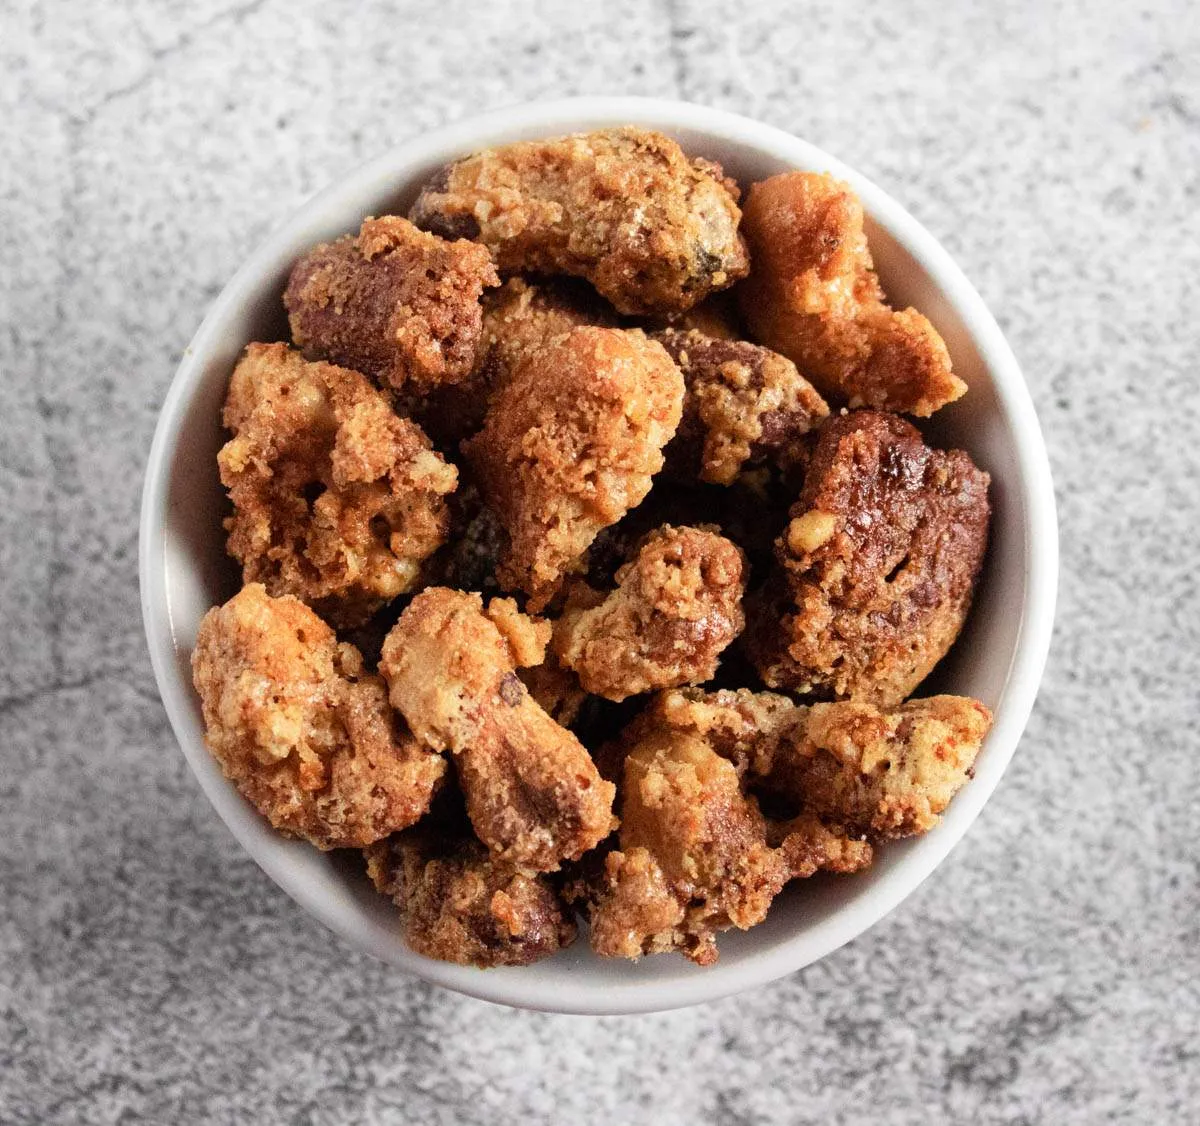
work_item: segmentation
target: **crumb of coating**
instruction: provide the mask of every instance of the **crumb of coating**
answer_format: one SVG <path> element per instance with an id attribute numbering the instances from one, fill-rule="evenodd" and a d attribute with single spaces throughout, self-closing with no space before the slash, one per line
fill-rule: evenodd
<path id="1" fill-rule="evenodd" d="M 452 752 L 474 831 L 498 859 L 542 872 L 555 869 L 565 859 L 577 859 L 611 831 L 614 787 L 602 779 L 584 746 L 536 703 L 516 673 L 516 667 L 542 661 L 550 627 L 518 612 L 511 599 L 494 599 L 485 614 L 480 596 L 436 587 L 427 589 L 411 601 L 384 643 L 379 669 L 388 682 L 392 704 L 405 716 L 417 737 L 431 746 Z"/>
<path id="2" fill-rule="evenodd" d="M 808 454 L 805 439 L 829 413 L 827 404 L 788 358 L 746 341 L 712 339 L 697 331 L 665 330 L 654 335 L 680 367 L 687 389 L 680 427 L 665 453 L 667 469 L 673 476 L 723 485 L 732 484 L 744 469 L 770 463 L 788 472 Z"/>
<path id="3" fill-rule="evenodd" d="M 359 373 L 327 363 L 309 362 L 284 344 L 250 344 L 234 372 L 224 410 L 224 423 L 234 436 L 218 453 L 218 466 L 235 511 L 227 521 L 229 553 L 241 563 L 245 582 L 262 582 L 272 595 L 295 594 L 337 626 L 359 626 L 386 602 L 414 588 L 423 563 L 444 541 L 449 521 L 444 498 L 456 488 L 457 470 L 442 459 L 416 424 L 395 414 L 382 394 Z"/>
<path id="4" fill-rule="evenodd" d="M 202 704 L 208 746 L 227 777 L 277 830 L 306 839 L 319 848 L 364 847 L 415 822 L 426 810 L 446 771 L 446 761 L 420 744 L 395 720 L 381 678 L 363 674 L 361 658 L 352 645 L 338 644 L 332 630 L 309 608 L 293 597 L 271 598 L 261 584 L 249 584 L 223 606 L 212 608 L 202 620 L 192 658 L 193 679 Z"/>
<path id="5" fill-rule="evenodd" d="M 741 549 L 711 529 L 664 526 L 645 538 L 633 559 L 616 572 L 617 588 L 605 597 L 583 583 L 576 584 L 554 629 L 552 647 L 559 660 L 577 674 L 584 690 L 618 701 L 650 690 L 706 681 L 715 674 L 720 654 L 745 626 L 741 603 L 745 585 L 745 561 Z"/>
<path id="6" fill-rule="evenodd" d="M 778 566 L 764 591 L 749 601 L 745 649 L 768 687 L 812 694 L 821 699 L 855 698 L 885 706 L 905 700 L 950 648 L 965 620 L 985 551 L 989 526 L 988 475 L 974 466 L 966 452 L 931 450 L 911 425 L 892 415 L 865 410 L 836 417 L 822 428 L 802 490 L 776 546 Z"/>
<path id="7" fill-rule="evenodd" d="M 404 937 L 412 950 L 429 958 L 481 967 L 530 965 L 571 944 L 577 929 L 546 877 L 524 872 L 492 856 L 473 838 L 450 838 L 418 827 L 374 844 L 365 851 L 368 876 L 379 893 L 389 896 L 400 907 Z"/>
<path id="8" fill-rule="evenodd" d="M 474 364 L 482 317 L 479 299 L 484 289 L 500 282 L 486 249 L 469 241 L 450 242 L 420 230 L 401 216 L 366 218 L 358 233 L 315 247 L 293 267 L 284 298 L 294 340 L 310 357 L 325 359 L 365 373 L 386 386 L 409 393 L 466 379 Z"/>
<path id="9" fill-rule="evenodd" d="M 746 275 L 749 263 L 739 228 L 738 190 L 711 161 L 689 160 L 676 142 L 659 133 L 628 127 L 510 145 L 478 153 L 445 167 L 424 189 L 409 215 L 419 226 L 445 236 L 475 238 L 490 250 L 500 271 L 572 275 L 586 279 L 623 314 L 681 312 Z"/>
<path id="10" fill-rule="evenodd" d="M 968 778 L 991 723 L 991 712 L 980 702 L 952 695 L 910 700 L 887 711 L 869 704 L 852 701 L 813 705 L 803 709 L 803 719 L 778 743 L 766 784 L 800 800 L 807 811 L 879 840 L 922 834 L 932 828 Z"/>
<path id="11" fill-rule="evenodd" d="M 665 350 L 638 330 L 579 327 L 554 338 L 517 368 L 492 399 L 483 429 L 462 447 L 477 475 L 481 492 L 509 535 L 509 545 L 497 574 L 503 588 L 525 590 L 532 610 L 541 610 L 557 591 L 565 574 L 580 569 L 585 552 L 597 534 L 643 500 L 663 462 L 662 450 L 678 426 L 684 395 L 683 378 Z"/>
<path id="12" fill-rule="evenodd" d="M 928 320 L 914 309 L 894 310 L 885 303 L 867 246 L 862 205 L 849 187 L 826 174 L 789 171 L 753 185 L 746 201 L 743 228 L 754 258 L 754 270 L 740 290 L 741 310 L 756 340 L 790 357 L 822 392 L 845 401 L 852 407 L 866 406 L 926 416 L 965 393 L 967 387 L 953 372 L 945 344 Z"/>
<path id="13" fill-rule="evenodd" d="M 766 841 L 766 824 L 753 799 L 743 796 L 735 768 L 698 738 L 663 727 L 644 730 L 625 758 L 619 847 L 607 856 L 602 877 L 592 890 L 591 945 L 601 956 L 637 958 L 643 954 L 677 950 L 701 966 L 717 959 L 715 933 L 733 926 L 744 930 L 762 921 L 773 899 L 789 876 L 786 857 Z"/>

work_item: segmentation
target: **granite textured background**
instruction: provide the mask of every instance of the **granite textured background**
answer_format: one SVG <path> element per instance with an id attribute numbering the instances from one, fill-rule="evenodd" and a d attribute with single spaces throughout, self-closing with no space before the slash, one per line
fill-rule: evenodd
<path id="1" fill-rule="evenodd" d="M 1190 2 L 725 4 L 714 0 L 592 0 L 588 5 L 324 0 L 140 0 L 94 5 L 0 0 L 0 895 L 0 1123 L 503 1123 L 604 1120 L 660 1123 L 1167 1123 L 1200 1119 L 1200 950 L 1196 767 L 1200 750 L 1200 609 L 1196 586 L 1200 452 L 1200 26 Z M 748 113 L 796 132 L 846 159 L 893 192 L 946 243 L 996 312 L 1026 370 L 1052 452 L 1064 558 L 1057 635 L 1040 701 L 1018 756 L 980 822 L 935 877 L 880 926 L 816 966 L 768 988 L 706 1007 L 645 1018 L 592 1020 L 517 1013 L 430 989 L 345 949 L 274 888 L 215 819 L 172 743 L 144 651 L 134 567 L 139 483 L 156 413 L 178 357 L 209 303 L 249 249 L 306 196 L 385 147 L 443 121 L 516 100 L 599 92 L 678 96 Z"/>

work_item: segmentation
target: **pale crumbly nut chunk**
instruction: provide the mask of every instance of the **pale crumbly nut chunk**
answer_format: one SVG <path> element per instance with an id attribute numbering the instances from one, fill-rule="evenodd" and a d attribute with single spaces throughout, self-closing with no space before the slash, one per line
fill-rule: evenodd
<path id="1" fill-rule="evenodd" d="M 992 721 L 989 710 L 977 701 L 950 695 L 911 700 L 887 711 L 870 704 L 848 701 L 806 707 L 803 719 L 777 747 L 767 784 L 801 801 L 806 811 L 878 840 L 924 833 L 936 825 L 950 801 L 972 775 L 973 765 Z"/>
<path id="2" fill-rule="evenodd" d="M 235 511 L 227 523 L 229 553 L 241 563 L 245 582 L 262 582 L 272 595 L 295 594 L 336 625 L 350 627 L 365 622 L 378 607 L 417 585 L 422 563 L 444 541 L 449 523 L 445 497 L 456 489 L 457 470 L 442 459 L 416 424 L 395 414 L 383 396 L 360 373 L 326 363 L 309 362 L 284 344 L 251 344 L 234 372 L 223 417 L 234 436 L 218 453 L 218 466 Z"/>
<path id="3" fill-rule="evenodd" d="M 207 744 L 226 775 L 277 830 L 307 839 L 319 848 L 364 847 L 415 822 L 426 810 L 445 773 L 446 761 L 418 743 L 399 723 L 388 705 L 385 685 L 379 677 L 363 675 L 360 655 L 351 645 L 339 645 L 331 629 L 303 603 L 289 596 L 271 598 L 261 584 L 249 584 L 223 606 L 211 609 L 202 620 L 192 660 L 194 682 L 202 703 Z"/>
<path id="4" fill-rule="evenodd" d="M 628 127 L 515 144 L 481 152 L 447 166 L 423 190 L 409 215 L 419 226 L 445 236 L 475 238 L 490 250 L 502 273 L 523 271 L 583 277 L 624 314 L 683 311 L 747 274 L 747 251 L 739 233 L 738 190 L 711 161 L 689 160 L 676 142 L 659 133 Z"/>
<path id="5" fill-rule="evenodd" d="M 639 331 L 580 327 L 553 339 L 512 374 L 492 399 L 484 428 L 463 447 L 476 473 L 484 499 L 497 514 L 511 541 L 498 571 L 502 587 L 528 592 L 530 609 L 540 610 L 556 593 L 565 574 L 580 569 L 584 554 L 598 533 L 647 496 L 653 475 L 663 467 L 662 450 L 678 426 L 684 394 L 683 378 L 665 350 Z"/>
<path id="6" fill-rule="evenodd" d="M 667 330 L 654 335 L 680 367 L 687 388 L 680 427 L 665 453 L 667 470 L 674 476 L 724 485 L 732 484 L 744 470 L 770 463 L 787 472 L 804 462 L 808 452 L 805 438 L 830 414 L 827 404 L 788 358 L 749 342 L 712 339 L 697 331 Z"/>
<path id="7" fill-rule="evenodd" d="M 745 626 L 741 603 L 746 581 L 745 558 L 738 547 L 711 529 L 664 526 L 645 538 L 633 558 L 616 573 L 617 588 L 606 596 L 579 582 L 571 592 L 562 615 L 555 624 L 552 646 L 559 661 L 576 672 L 584 690 L 618 701 L 654 689 L 704 682 L 715 674 L 721 653 Z"/>
<path id="8" fill-rule="evenodd" d="M 965 620 L 986 547 L 990 514 L 987 474 L 977 468 L 965 452 L 932 450 L 910 424 L 892 415 L 863 410 L 838 417 L 823 426 L 800 495 L 776 547 L 778 567 L 761 596 L 750 600 L 744 646 L 767 686 L 828 699 L 852 698 L 887 706 L 905 700 L 950 648 Z"/>
<path id="9" fill-rule="evenodd" d="M 862 205 L 849 187 L 826 174 L 788 171 L 751 186 L 742 227 L 754 258 L 754 271 L 740 288 L 741 311 L 756 340 L 791 358 L 822 392 L 855 407 L 868 406 L 925 417 L 964 394 L 967 386 L 953 373 L 947 347 L 930 322 L 914 309 L 894 310 L 885 303 L 867 244 Z"/>
<path id="10" fill-rule="evenodd" d="M 408 393 L 465 380 L 474 365 L 482 318 L 479 300 L 484 288 L 498 284 L 498 276 L 485 248 L 468 241 L 449 242 L 419 229 L 402 217 L 366 218 L 357 234 L 316 246 L 293 267 L 284 298 L 295 343 L 311 357 L 325 359 L 365 373 L 386 386 Z"/>
<path id="11" fill-rule="evenodd" d="M 389 684 L 391 703 L 405 716 L 417 737 L 432 747 L 451 750 L 474 831 L 499 860 L 541 871 L 553 870 L 565 859 L 576 859 L 611 832 L 614 787 L 600 776 L 586 749 L 534 701 L 516 673 L 517 664 L 541 661 L 550 628 L 518 613 L 510 600 L 494 600 L 485 615 L 481 597 L 443 588 L 429 588 L 414 598 L 385 641 L 379 668 Z"/>
<path id="12" fill-rule="evenodd" d="M 643 954 L 678 950 L 701 966 L 717 960 L 715 933 L 733 926 L 744 930 L 764 920 L 771 902 L 790 875 L 785 855 L 767 844 L 765 822 L 754 801 L 742 794 L 735 768 L 700 739 L 670 729 L 652 727 L 643 731 L 625 758 L 619 848 L 608 855 L 591 910 L 591 945 L 601 956 L 635 958 Z"/>
<path id="13" fill-rule="evenodd" d="M 366 850 L 367 874 L 378 891 L 392 898 L 400 909 L 405 940 L 413 951 L 438 960 L 481 967 L 529 965 L 553 954 L 573 942 L 577 929 L 546 877 L 523 871 L 495 858 L 475 839 L 451 837 L 419 827 L 376 843 Z"/>

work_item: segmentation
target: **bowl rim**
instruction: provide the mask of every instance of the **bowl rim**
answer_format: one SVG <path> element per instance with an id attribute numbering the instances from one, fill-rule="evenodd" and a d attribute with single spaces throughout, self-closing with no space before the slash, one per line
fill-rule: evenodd
<path id="1" fill-rule="evenodd" d="M 985 302 L 941 244 L 893 198 L 861 174 L 815 146 L 783 130 L 739 114 L 673 99 L 633 97 L 575 97 L 510 106 L 455 121 L 394 146 L 330 184 L 285 218 L 251 254 L 217 296 L 181 358 L 162 405 L 146 465 L 139 524 L 139 578 L 142 615 L 156 683 L 177 742 L 209 801 L 246 852 L 300 906 L 354 946 L 422 979 L 488 1001 L 549 1012 L 606 1015 L 654 1012 L 713 1000 L 769 982 L 814 963 L 877 923 L 917 888 L 957 844 L 991 796 L 1015 750 L 1032 708 L 1050 646 L 1057 589 L 1058 532 L 1049 462 L 1032 400 L 1015 357 Z M 937 830 L 925 836 L 889 875 L 823 921 L 757 955 L 672 982 L 557 982 L 439 963 L 408 951 L 401 940 L 388 947 L 355 928 L 346 912 L 261 853 L 228 810 L 229 783 L 223 792 L 197 769 L 194 756 L 208 752 L 187 736 L 193 689 L 178 672 L 165 565 L 165 536 L 172 458 L 187 407 L 200 384 L 207 356 L 227 315 L 244 301 L 304 229 L 318 222 L 331 203 L 355 184 L 359 190 L 402 178 L 406 169 L 495 142 L 500 135 L 536 128 L 550 133 L 635 123 L 670 131 L 690 130 L 760 149 L 804 167 L 824 167 L 855 188 L 868 215 L 918 262 L 959 317 L 991 375 L 996 401 L 1013 441 L 1025 537 L 1025 597 L 1010 665 L 997 703 L 985 765 L 958 796 Z"/>

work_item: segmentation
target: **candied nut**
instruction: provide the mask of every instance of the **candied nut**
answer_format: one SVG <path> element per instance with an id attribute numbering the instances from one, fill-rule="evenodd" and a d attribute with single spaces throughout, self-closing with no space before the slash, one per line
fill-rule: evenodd
<path id="1" fill-rule="evenodd" d="M 485 616 L 480 597 L 442 588 L 428 588 L 411 601 L 384 643 L 380 670 L 388 682 L 392 704 L 406 717 L 418 739 L 452 753 L 474 831 L 499 859 L 533 870 L 552 871 L 565 859 L 576 859 L 611 832 L 614 786 L 602 779 L 583 745 L 540 708 L 514 672 L 515 609 L 506 606 Z M 505 632 L 496 626 L 496 617 L 505 623 Z"/>
<path id="2" fill-rule="evenodd" d="M 824 394 L 837 397 L 852 407 L 866 406 L 927 416 L 967 392 L 965 383 L 952 373 L 948 349 L 930 322 L 913 309 L 893 310 L 884 301 L 867 245 L 862 206 L 849 187 L 828 175 L 798 171 L 779 174 L 752 186 L 746 203 L 743 228 L 754 258 L 754 270 L 740 290 L 741 310 L 757 341 L 790 357 Z"/>
<path id="3" fill-rule="evenodd" d="M 746 341 L 714 339 L 695 331 L 669 329 L 654 335 L 681 368 L 686 387 L 683 414 L 677 434 L 666 450 L 667 471 L 678 478 L 730 485 L 746 470 L 772 463 L 787 472 L 807 460 L 807 436 L 828 414 L 828 406 L 788 358 Z"/>
<path id="4" fill-rule="evenodd" d="M 832 419 L 822 428 L 792 520 L 776 547 L 778 566 L 762 591 L 749 601 L 745 648 L 767 686 L 832 698 L 856 698 L 885 706 L 905 700 L 949 649 L 965 620 L 986 546 L 990 509 L 987 497 L 989 479 L 964 452 L 931 450 L 911 425 L 893 415 L 863 410 Z M 835 521 L 832 532 L 822 539 L 826 517 Z"/>
<path id="5" fill-rule="evenodd" d="M 393 899 L 401 911 L 406 942 L 416 952 L 439 960 L 482 967 L 532 964 L 571 944 L 577 929 L 547 878 L 523 871 L 492 856 L 477 840 L 449 837 L 420 827 L 379 842 L 365 851 L 368 875 L 377 890 Z"/>
<path id="6" fill-rule="evenodd" d="M 990 711 L 978 701 L 952 695 L 910 700 L 891 710 L 853 701 L 814 705 L 804 711 L 803 723 L 795 725 L 776 745 L 766 784 L 795 797 L 809 811 L 847 827 L 851 831 L 886 839 L 924 833 L 932 828 L 969 777 L 992 720 Z"/>
<path id="7" fill-rule="evenodd" d="M 295 594 L 340 628 L 360 625 L 386 602 L 414 588 L 423 562 L 444 542 L 450 518 L 444 498 L 456 489 L 458 471 L 441 458 L 417 424 L 395 415 L 384 397 L 360 373 L 326 363 L 309 362 L 283 344 L 251 344 L 234 371 L 223 416 L 234 437 L 218 453 L 218 465 L 235 510 L 227 522 L 229 553 L 241 563 L 244 582 L 262 582 L 272 595 Z"/>
<path id="8" fill-rule="evenodd" d="M 319 848 L 363 847 L 416 821 L 425 812 L 444 775 L 446 761 L 420 744 L 394 720 L 381 678 L 362 675 L 361 658 L 353 646 L 338 644 L 332 630 L 311 610 L 293 597 L 271 598 L 261 584 L 250 583 L 225 605 L 211 609 L 201 623 L 192 660 L 194 682 L 202 704 L 208 747 L 226 775 L 277 830 L 306 839 Z"/>
<path id="9" fill-rule="evenodd" d="M 293 268 L 284 297 L 294 340 L 310 357 L 329 360 L 364 373 L 386 385 L 406 393 L 463 381 L 474 366 L 482 319 L 479 298 L 485 288 L 500 282 L 486 249 L 467 241 L 450 242 L 420 230 L 402 217 L 366 218 L 356 236 L 348 235 L 310 250 Z"/>
<path id="10" fill-rule="evenodd" d="M 727 539 L 706 528 L 675 528 L 667 524 L 644 539 L 634 558 L 616 573 L 618 588 L 602 599 L 586 585 L 574 588 L 554 629 L 553 647 L 559 661 L 576 672 L 584 689 L 616 701 L 654 689 L 704 681 L 715 674 L 720 653 L 733 641 L 745 623 L 740 601 L 745 587 L 745 561 L 741 551 Z"/>
<path id="11" fill-rule="evenodd" d="M 542 609 L 557 591 L 565 574 L 582 566 L 584 554 L 597 534 L 639 503 L 650 490 L 652 475 L 662 467 L 662 449 L 678 425 L 683 399 L 683 378 L 662 347 L 640 332 L 581 326 L 553 339 L 514 372 L 492 399 L 484 428 L 463 447 L 478 477 L 481 492 L 508 534 L 509 543 L 498 572 L 502 587 L 527 591 L 531 610 Z"/>
<path id="12" fill-rule="evenodd" d="M 749 266 L 738 228 L 737 190 L 716 165 L 702 160 L 689 161 L 676 142 L 658 133 L 627 127 L 504 146 L 475 154 L 444 168 L 423 190 L 409 215 L 420 226 L 447 236 L 465 235 L 483 243 L 491 252 L 500 270 L 572 275 L 586 279 L 623 314 L 681 312 L 744 276 Z"/>

